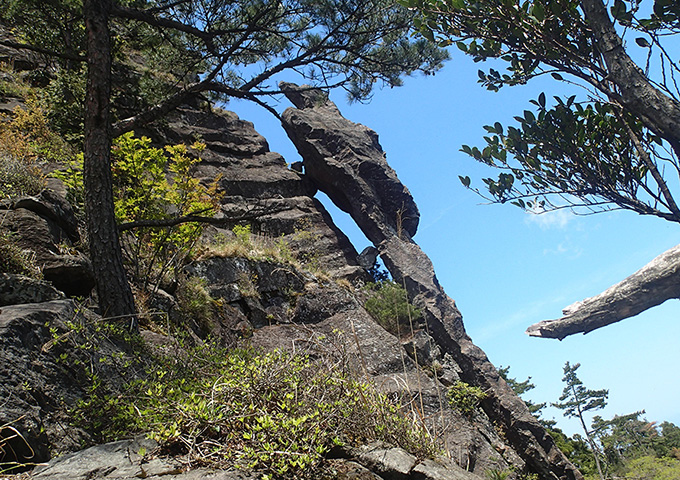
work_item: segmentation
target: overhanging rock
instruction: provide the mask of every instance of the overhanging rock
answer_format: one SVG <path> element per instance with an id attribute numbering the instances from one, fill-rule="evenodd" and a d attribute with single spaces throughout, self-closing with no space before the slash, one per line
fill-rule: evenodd
<path id="1" fill-rule="evenodd" d="M 364 126 L 345 119 L 325 94 L 309 87 L 281 82 L 280 88 L 297 108 L 289 108 L 282 114 L 282 125 L 303 159 L 304 171 L 309 180 L 341 209 L 349 213 L 363 232 L 379 250 L 382 259 L 395 280 L 404 284 L 413 303 L 422 310 L 431 334 L 441 349 L 455 360 L 461 372 L 461 379 L 484 390 L 489 396 L 481 403 L 485 413 L 503 432 L 516 453 L 544 479 L 582 479 L 581 475 L 559 450 L 552 439 L 500 376 L 483 351 L 473 344 L 465 331 L 461 315 L 454 302 L 444 291 L 437 280 L 431 261 L 412 239 L 417 229 L 419 214 L 413 198 L 387 163 L 376 133 Z"/>

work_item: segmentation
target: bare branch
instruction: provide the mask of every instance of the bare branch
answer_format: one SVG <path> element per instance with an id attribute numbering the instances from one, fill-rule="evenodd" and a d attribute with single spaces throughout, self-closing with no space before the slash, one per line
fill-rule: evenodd
<path id="1" fill-rule="evenodd" d="M 27 50 L 43 54 L 49 56 L 73 61 L 82 62 L 87 61 L 87 57 L 79 55 L 55 51 L 32 45 L 10 41 L 11 40 L 0 40 L 0 45 L 22 50 Z"/>
<path id="2" fill-rule="evenodd" d="M 123 223 L 118 226 L 119 232 L 141 228 L 156 228 L 171 227 L 188 223 L 199 223 L 223 226 L 246 220 L 253 220 L 268 214 L 276 213 L 275 211 L 263 209 L 254 213 L 250 213 L 245 215 L 218 218 L 199 215 L 189 215 L 164 219 L 146 220 L 142 220 Z"/>
<path id="3" fill-rule="evenodd" d="M 556 338 L 561 340 L 567 336 L 579 333 L 585 333 L 636 315 L 671 298 L 680 298 L 680 244 L 660 255 L 634 274 L 595 297 L 588 298 L 565 308 L 560 319 L 543 321 L 530 326 L 526 331 L 527 335 L 545 338 Z"/>

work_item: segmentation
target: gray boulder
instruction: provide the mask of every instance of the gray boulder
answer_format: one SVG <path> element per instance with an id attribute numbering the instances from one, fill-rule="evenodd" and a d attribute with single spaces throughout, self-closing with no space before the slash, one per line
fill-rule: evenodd
<path id="1" fill-rule="evenodd" d="M 16 242 L 20 247 L 33 253 L 35 262 L 41 270 L 44 279 L 69 296 L 87 296 L 95 285 L 90 260 L 75 248 L 80 242 L 77 220 L 69 203 L 53 191 L 45 189 L 38 196 L 22 197 L 0 205 L 0 209 L 5 209 L 2 227 L 15 233 Z"/>
<path id="2" fill-rule="evenodd" d="M 37 303 L 60 299 L 64 298 L 63 293 L 52 286 L 50 283 L 22 275 L 8 274 L 0 274 L 0 306 L 12 305 L 30 303 Z"/>

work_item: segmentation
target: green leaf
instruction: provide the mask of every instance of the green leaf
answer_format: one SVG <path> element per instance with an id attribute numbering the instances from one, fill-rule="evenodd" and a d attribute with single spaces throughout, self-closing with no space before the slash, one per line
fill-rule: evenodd
<path id="1" fill-rule="evenodd" d="M 540 23 L 542 23 L 545 19 L 545 10 L 541 2 L 535 2 L 532 7 L 531 12 L 532 16 Z"/>
<path id="2" fill-rule="evenodd" d="M 546 102 L 546 97 L 544 93 L 543 92 L 539 95 L 538 100 L 538 102 L 541 107 L 541 108 L 545 108 Z"/>
<path id="3" fill-rule="evenodd" d="M 471 181 L 470 177 L 468 176 L 459 176 L 459 178 L 464 187 L 469 188 Z"/>
<path id="4" fill-rule="evenodd" d="M 646 39 L 643 37 L 637 37 L 635 40 L 636 42 L 640 47 L 647 48 L 651 46 L 647 39 Z"/>

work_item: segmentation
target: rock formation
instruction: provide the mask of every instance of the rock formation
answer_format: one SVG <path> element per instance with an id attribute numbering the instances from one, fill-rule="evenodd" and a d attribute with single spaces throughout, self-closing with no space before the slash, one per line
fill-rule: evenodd
<path id="1" fill-rule="evenodd" d="M 502 427 L 508 440 L 520 456 L 545 478 L 579 478 L 580 474 L 563 456 L 552 440 L 508 386 L 481 350 L 475 346 L 465 332 L 460 312 L 438 283 L 431 261 L 411 239 L 417 228 L 418 213 L 411 196 L 387 164 L 376 133 L 343 117 L 335 105 L 320 91 L 283 82 L 280 87 L 297 108 L 288 108 L 283 115 L 283 126 L 303 158 L 304 172 L 316 187 L 325 192 L 338 207 L 349 212 L 360 228 L 379 250 L 384 263 L 396 281 L 404 284 L 414 304 L 422 309 L 425 314 L 429 331 L 438 346 L 454 360 L 464 381 L 481 387 L 490 394 L 482 404 L 489 418 Z"/>
<path id="2" fill-rule="evenodd" d="M 35 263 L 40 269 L 45 280 L 50 281 L 58 289 L 70 296 L 87 296 L 94 286 L 94 279 L 89 260 L 74 247 L 80 243 L 78 225 L 72 207 L 62 196 L 50 189 L 45 189 L 36 197 L 23 197 L 0 203 L 0 212 L 3 228 L 15 233 L 17 245 L 33 253 Z"/>
<path id="3" fill-rule="evenodd" d="M 301 266 L 260 259 L 221 255 L 216 247 L 185 267 L 184 276 L 201 278 L 219 308 L 212 323 L 189 325 L 196 337 L 212 334 L 226 343 L 246 342 L 266 349 L 305 350 L 316 356 L 337 350 L 340 345 L 358 375 L 392 396 L 401 398 L 445 446 L 449 459 L 421 460 L 388 445 L 366 445 L 345 450 L 337 457 L 339 478 L 479 479 L 489 470 L 539 473 L 543 480 L 582 478 L 465 332 L 460 312 L 438 283 L 430 260 L 411 239 L 417 230 L 419 214 L 413 198 L 388 165 L 375 132 L 344 119 L 335 106 L 320 92 L 283 84 L 295 106 L 283 113 L 283 125 L 303 157 L 303 168 L 291 168 L 246 121 L 227 111 L 210 112 L 185 105 L 145 132 L 158 144 L 191 142 L 198 136 L 208 145 L 194 174 L 208 183 L 218 177 L 224 197 L 210 237 L 229 236 L 235 223 L 246 223 L 264 239 L 284 241 L 300 260 Z M 51 452 L 72 450 L 96 440 L 68 425 L 67 410 L 87 395 L 84 365 L 65 365 L 59 358 L 76 347 L 69 342 L 73 324 L 95 325 L 102 319 L 40 283 L 35 295 L 26 297 L 30 305 L 3 306 L 0 312 L 0 377 L 13 379 L 0 385 L 2 397 L 9 399 L 0 412 L 4 434 L 18 428 L 35 451 L 33 461 L 45 461 Z M 370 279 L 366 272 L 377 253 L 369 249 L 360 256 L 314 195 L 320 189 L 337 205 L 349 213 L 372 242 L 395 280 L 405 285 L 411 301 L 423 311 L 425 327 L 401 339 L 387 332 L 364 310 L 359 286 Z M 155 463 L 145 474 L 143 461 L 129 453 L 133 443 L 118 443 L 54 460 L 35 474 L 36 478 L 128 478 L 163 474 L 164 478 L 199 478 L 196 473 L 173 474 L 173 463 Z M 45 234 L 39 243 L 23 245 L 50 258 L 61 255 L 58 245 L 76 245 L 77 234 L 66 205 L 48 190 L 39 196 L 2 204 L 12 219 L 11 227 L 25 242 L 34 234 L 22 234 L 27 216 Z M 480 409 L 471 416 L 453 409 L 445 399 L 445 389 L 460 379 L 487 392 Z M 182 285 L 172 292 L 159 291 L 149 301 L 152 307 L 167 313 L 170 322 L 177 318 Z M 51 277 L 53 286 L 69 296 L 92 287 L 84 272 L 74 286 Z M 125 359 L 125 351 L 114 342 L 103 342 L 97 355 Z M 157 333 L 141 332 L 148 344 L 166 346 L 170 340 Z M 126 381 L 114 369 L 103 370 L 98 377 L 114 384 Z M 200 472 L 208 478 L 249 478 L 225 473 Z M 67 464 L 82 469 L 65 470 Z"/>

